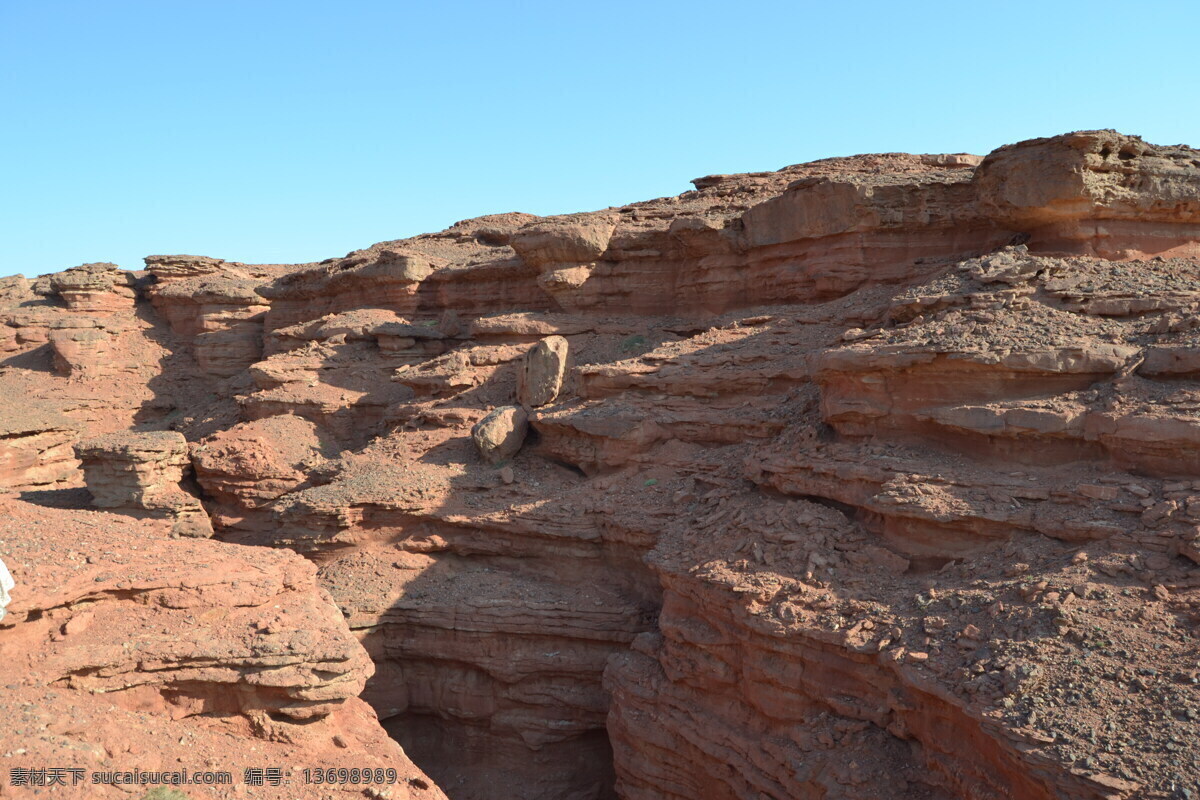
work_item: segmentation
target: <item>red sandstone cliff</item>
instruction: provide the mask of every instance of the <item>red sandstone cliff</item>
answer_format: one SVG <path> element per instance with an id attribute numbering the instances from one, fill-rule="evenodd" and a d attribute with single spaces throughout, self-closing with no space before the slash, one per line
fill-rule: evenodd
<path id="1" fill-rule="evenodd" d="M 1200 152 L 1096 130 L 1011 145 L 986 156 L 890 154 L 831 159 L 768 173 L 706 177 L 681 196 L 564 217 L 499 214 L 312 265 L 243 265 L 200 256 L 150 256 L 145 273 L 94 264 L 0 286 L 4 508 L 0 552 L 19 583 L 0 635 L 7 680 L 1 768 L 54 760 L 95 769 L 135 760 L 235 770 L 256 764 L 394 766 L 404 779 L 388 796 L 441 796 L 409 756 L 452 798 L 1176 798 L 1200 791 L 1197 621 L 1200 574 Z M 288 797 L 355 796 L 293 787 Z"/>

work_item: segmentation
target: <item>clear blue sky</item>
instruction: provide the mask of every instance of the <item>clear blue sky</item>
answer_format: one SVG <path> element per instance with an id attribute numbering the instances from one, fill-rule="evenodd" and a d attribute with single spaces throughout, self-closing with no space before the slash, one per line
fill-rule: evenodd
<path id="1" fill-rule="evenodd" d="M 691 178 L 708 173 L 765 170 L 828 156 L 880 151 L 985 153 L 999 144 L 1081 128 L 1114 127 L 1158 143 L 1200 145 L 1195 7 L 1186 2 L 703 2 L 438 2 L 110 0 L 0 0 L 0 152 L 0 274 L 40 274 L 88 261 L 112 261 L 133 269 L 150 253 L 199 253 L 248 262 L 315 261 L 379 241 L 440 229 L 464 217 L 514 210 L 545 214 L 587 210 L 686 191 Z"/>

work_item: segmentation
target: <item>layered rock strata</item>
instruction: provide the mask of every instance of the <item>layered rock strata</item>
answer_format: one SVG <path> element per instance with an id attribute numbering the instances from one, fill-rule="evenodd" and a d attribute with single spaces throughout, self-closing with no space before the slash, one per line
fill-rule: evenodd
<path id="1" fill-rule="evenodd" d="M 362 693 L 391 733 L 454 800 L 493 798 L 1175 798 L 1200 791 L 1200 772 L 1188 754 L 1200 714 L 1194 648 L 1200 575 L 1200 468 L 1196 447 L 1200 152 L 1101 130 L 1018 143 L 985 156 L 880 154 L 820 161 L 763 174 L 706 176 L 681 196 L 563 217 L 499 214 L 313 265 L 245 265 L 192 256 L 151 257 L 148 274 L 120 280 L 107 270 L 0 285 L 9 367 L 0 377 L 7 390 L 112 389 L 109 416 L 75 398 L 62 413 L 89 437 L 122 419 L 162 444 L 80 450 L 94 496 L 115 481 L 141 495 L 115 508 L 144 510 L 151 485 L 176 488 L 189 458 L 219 539 L 192 547 L 268 546 L 302 552 L 376 666 Z M 81 303 L 154 357 L 131 373 L 91 371 L 83 348 L 51 347 L 51 330 L 82 330 Z M 292 674 L 283 692 L 237 689 L 248 704 L 219 712 L 260 719 L 329 699 L 310 681 L 345 674 L 324 666 Z M 132 288 L 133 310 L 84 298 L 94 281 Z M 229 684 L 240 685 L 255 656 L 221 643 Z M 343 710 L 359 679 L 335 677 Z M 138 374 L 149 391 L 115 384 L 117 374 Z M 131 672 L 114 659 L 99 671 Z"/>
<path id="2" fill-rule="evenodd" d="M 79 466 L 72 448 L 79 434 L 76 426 L 64 415 L 50 408 L 41 407 L 22 398 L 8 394 L 7 411 L 0 415 L 0 488 L 7 490 L 52 486 L 70 482 L 76 475 Z"/>
<path id="3" fill-rule="evenodd" d="M 172 522 L 172 534 L 199 537 L 210 537 L 213 531 L 208 516 L 197 498 L 180 487 L 185 468 L 190 467 L 187 441 L 181 433 L 165 432 L 117 433 L 87 439 L 75 445 L 75 452 L 80 460 L 92 502 L 97 507 L 151 512 L 169 518 Z"/>
<path id="4" fill-rule="evenodd" d="M 313 566 L 287 551 L 250 550 L 205 540 L 169 540 L 166 522 L 69 507 L 48 508 L 4 498 L 0 542 L 17 582 L 9 612 L 0 623 L 0 653 L 9 685 L 0 697 L 5 720 L 2 797 L 25 798 L 48 792 L 67 798 L 125 798 L 131 786 L 92 781 L 94 775 L 117 772 L 229 772 L 232 784 L 177 786 L 191 798 L 333 796 L 304 781 L 304 769 L 394 769 L 395 781 L 377 788 L 396 798 L 444 798 L 382 731 L 372 711 L 357 697 L 373 666 L 317 583 Z M 278 768 L 289 776 L 289 785 L 247 786 L 245 769 Z M 55 785 L 14 782 L 9 771 L 57 769 L 66 780 Z M 337 794 L 362 796 L 362 785 Z"/>

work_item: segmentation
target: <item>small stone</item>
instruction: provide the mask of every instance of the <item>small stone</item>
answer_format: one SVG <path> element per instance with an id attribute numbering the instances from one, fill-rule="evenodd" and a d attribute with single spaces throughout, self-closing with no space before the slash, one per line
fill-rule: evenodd
<path id="1" fill-rule="evenodd" d="M 504 484 L 509 485 L 513 483 L 515 479 L 515 475 L 511 466 L 504 466 L 499 471 L 499 477 Z"/>
<path id="2" fill-rule="evenodd" d="M 1119 488 L 1112 486 L 1103 486 L 1091 484 L 1080 484 L 1078 488 L 1079 493 L 1089 498 L 1106 501 L 1115 500 L 1119 495 Z"/>

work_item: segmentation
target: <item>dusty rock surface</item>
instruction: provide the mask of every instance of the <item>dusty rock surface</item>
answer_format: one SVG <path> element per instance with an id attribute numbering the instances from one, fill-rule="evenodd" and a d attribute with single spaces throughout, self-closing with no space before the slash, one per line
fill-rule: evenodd
<path id="1" fill-rule="evenodd" d="M 1200 793 L 1200 320 L 1200 151 L 1101 130 L 1018 143 L 981 156 L 882 154 L 823 160 L 768 173 L 704 176 L 682 195 L 558 218 L 501 213 L 310 265 L 244 265 L 201 256 L 151 256 L 143 273 L 93 263 L 51 276 L 0 281 L 0 397 L 0 481 L 6 489 L 0 550 L 17 583 L 0 630 L 0 661 L 9 664 L 0 763 L 126 764 L 135 756 L 214 769 L 313 763 L 396 768 L 404 781 L 391 789 L 240 790 L 250 797 L 326 796 L 665 800 L 789 798 L 1173 800 Z M 161 491 L 211 520 L 213 539 L 171 538 L 173 520 L 155 516 Z"/>
<path id="2" fill-rule="evenodd" d="M 169 522 L 87 509 L 83 490 L 63 490 L 34 504 L 11 495 L 0 499 L 0 542 L 16 583 L 7 615 L 0 622 L 0 659 L 6 666 L 0 710 L 5 721 L 0 766 L 5 771 L 0 797 L 125 798 L 152 789 L 92 783 L 92 775 L 113 772 L 230 772 L 233 784 L 176 787 L 192 798 L 267 797 L 271 798 L 364 796 L 362 785 L 335 792 L 303 783 L 303 769 L 378 768 L 398 770 L 391 797 L 444 797 L 383 732 L 374 713 L 357 697 L 374 667 L 316 581 L 315 567 L 288 551 L 244 548 L 206 540 L 169 538 Z M 279 768 L 292 774 L 291 786 L 251 786 L 242 782 L 247 769 Z M 65 784 L 15 785 L 10 770 L 59 769 Z"/>

